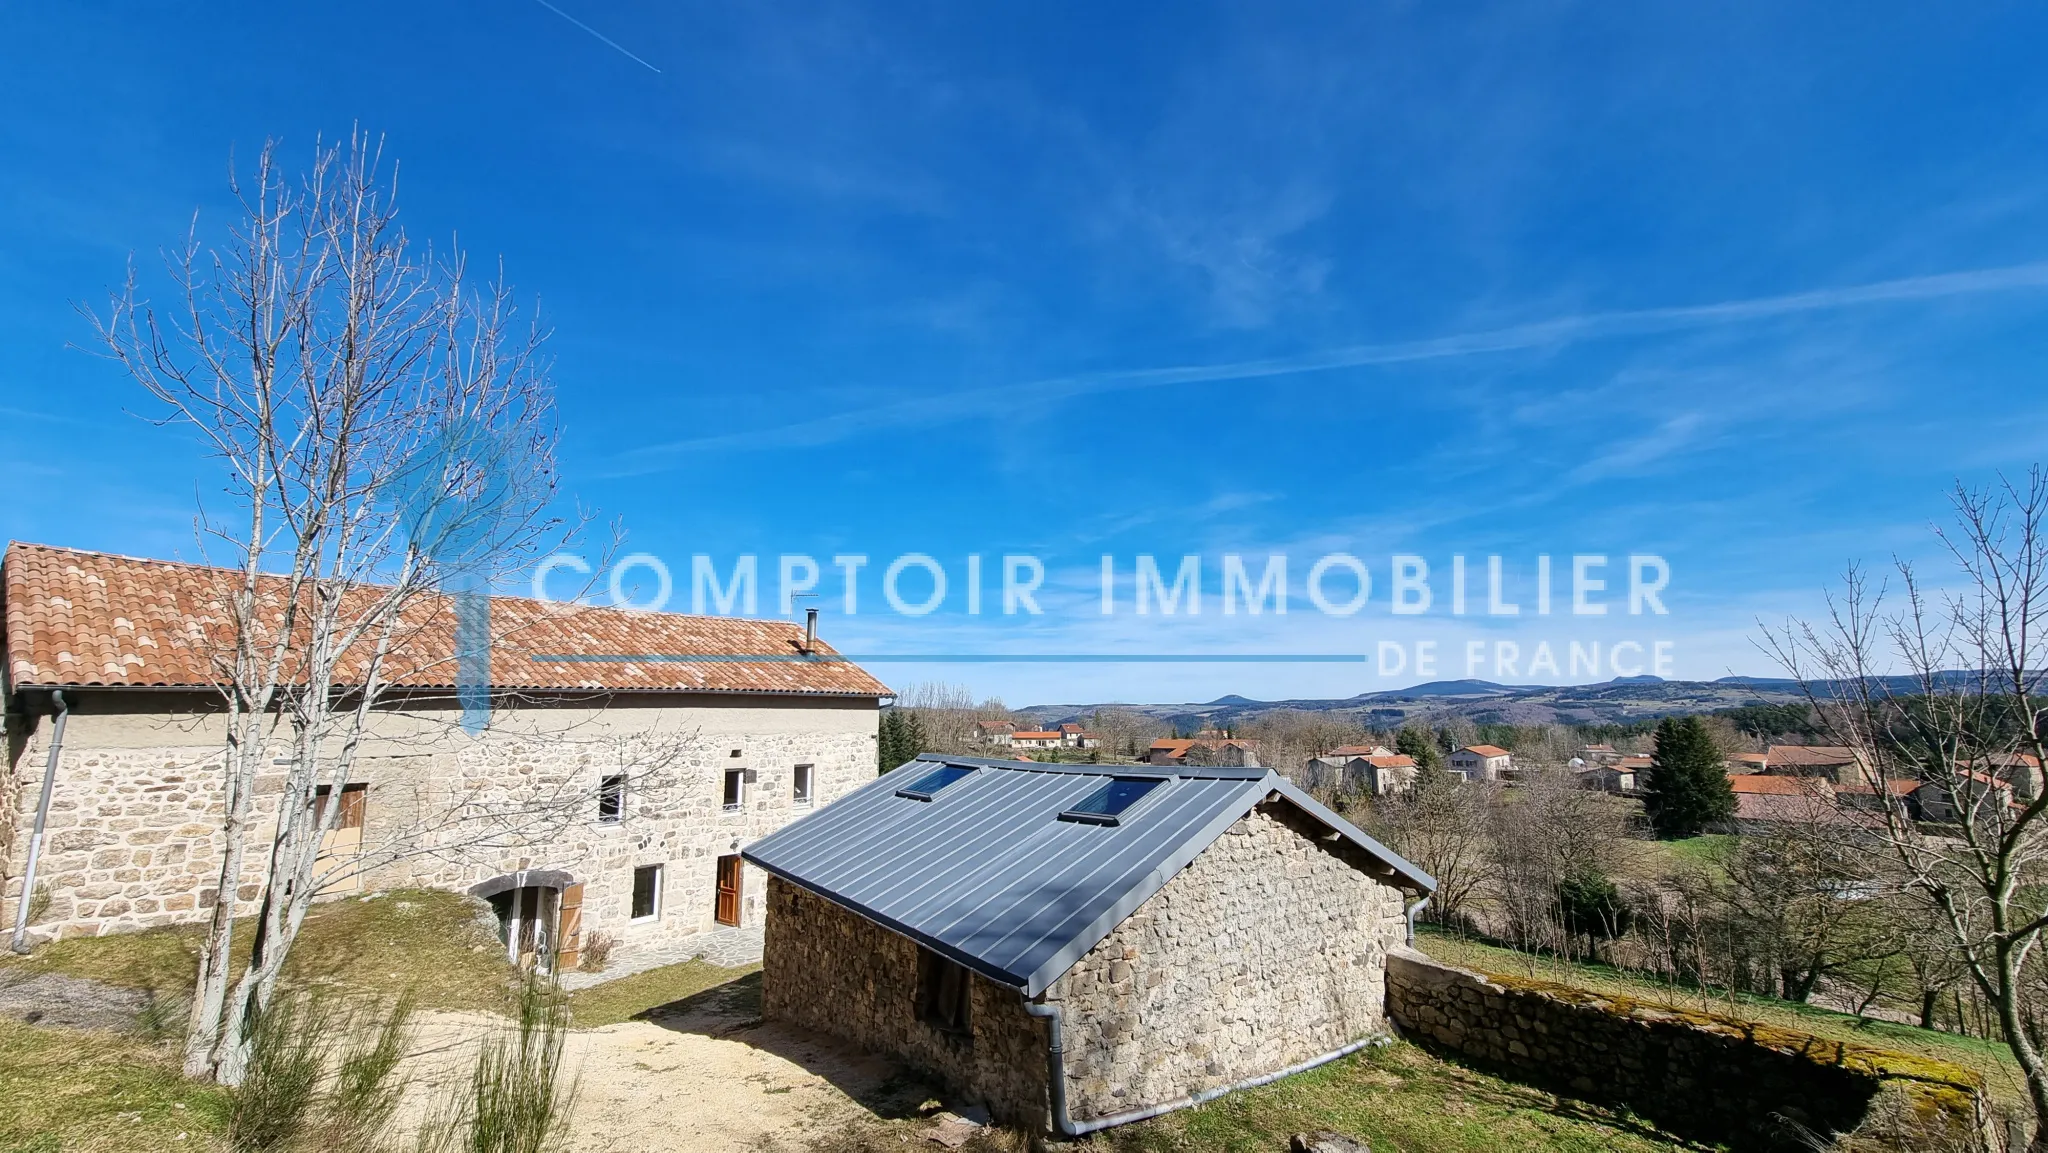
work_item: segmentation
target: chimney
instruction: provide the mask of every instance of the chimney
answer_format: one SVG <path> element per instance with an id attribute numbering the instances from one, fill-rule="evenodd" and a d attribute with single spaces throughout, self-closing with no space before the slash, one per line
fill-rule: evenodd
<path id="1" fill-rule="evenodd" d="M 805 634 L 801 652 L 805 656 L 813 655 L 816 650 L 816 645 L 818 614 L 818 609 L 813 607 L 806 610 Z"/>

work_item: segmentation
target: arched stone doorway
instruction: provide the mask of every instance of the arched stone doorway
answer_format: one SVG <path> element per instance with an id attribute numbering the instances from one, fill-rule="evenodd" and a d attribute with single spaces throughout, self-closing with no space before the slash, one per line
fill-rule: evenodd
<path id="1" fill-rule="evenodd" d="M 580 958 L 580 910 L 583 886 L 564 870 L 525 870 L 496 877 L 471 887 L 469 892 L 488 901 L 497 917 L 500 941 L 506 947 L 508 959 L 521 969 L 545 974 L 576 967 Z"/>

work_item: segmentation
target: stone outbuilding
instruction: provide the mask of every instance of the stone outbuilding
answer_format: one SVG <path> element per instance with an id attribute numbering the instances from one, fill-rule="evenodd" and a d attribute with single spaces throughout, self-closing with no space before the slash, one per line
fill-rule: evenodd
<path id="1" fill-rule="evenodd" d="M 769 874 L 763 1013 L 894 1056 L 942 1080 L 953 1095 L 984 1103 L 997 1120 L 1071 1136 L 1141 1119 L 1330 1061 L 1387 1035 L 1386 957 L 1404 942 L 1408 912 L 1435 887 L 1431 878 L 1272 771 L 1262 769 L 1048 764 L 926 755 L 748 847 L 743 857 Z"/>

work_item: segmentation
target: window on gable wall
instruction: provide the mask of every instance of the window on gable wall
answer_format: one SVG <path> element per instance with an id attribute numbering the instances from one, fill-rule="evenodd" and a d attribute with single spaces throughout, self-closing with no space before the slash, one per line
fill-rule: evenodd
<path id="1" fill-rule="evenodd" d="M 792 793 L 793 804 L 802 805 L 813 803 L 813 766 L 808 764 L 795 765 L 793 772 Z"/>
<path id="2" fill-rule="evenodd" d="M 745 795 L 746 770 L 736 768 L 725 771 L 723 781 L 722 806 L 725 811 L 739 811 L 744 807 Z"/>
<path id="3" fill-rule="evenodd" d="M 601 823 L 618 823 L 624 819 L 627 778 L 623 773 L 601 777 L 597 800 L 597 820 Z"/>

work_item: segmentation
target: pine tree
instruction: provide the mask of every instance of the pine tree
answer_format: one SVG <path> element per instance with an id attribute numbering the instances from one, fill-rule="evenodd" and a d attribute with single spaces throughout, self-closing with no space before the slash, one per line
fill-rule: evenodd
<path id="1" fill-rule="evenodd" d="M 908 758 L 902 754 L 904 743 L 904 721 L 902 713 L 889 711 L 882 716 L 878 736 L 878 774 L 888 772 L 904 763 Z"/>
<path id="2" fill-rule="evenodd" d="M 1396 752 L 1409 756 L 1415 761 L 1420 771 L 1431 772 L 1442 770 L 1445 758 L 1427 728 L 1411 727 L 1402 728 L 1396 735 Z"/>
<path id="3" fill-rule="evenodd" d="M 883 714 L 878 733 L 878 773 L 886 773 L 914 759 L 922 752 L 927 751 L 928 737 L 915 711 L 891 710 Z"/>
<path id="4" fill-rule="evenodd" d="M 1666 839 L 1691 837 L 1733 818 L 1737 803 L 1723 767 L 1723 758 L 1703 722 L 1696 716 L 1663 718 L 1656 729 L 1653 760 L 1644 785 L 1645 810 L 1658 837 Z"/>

